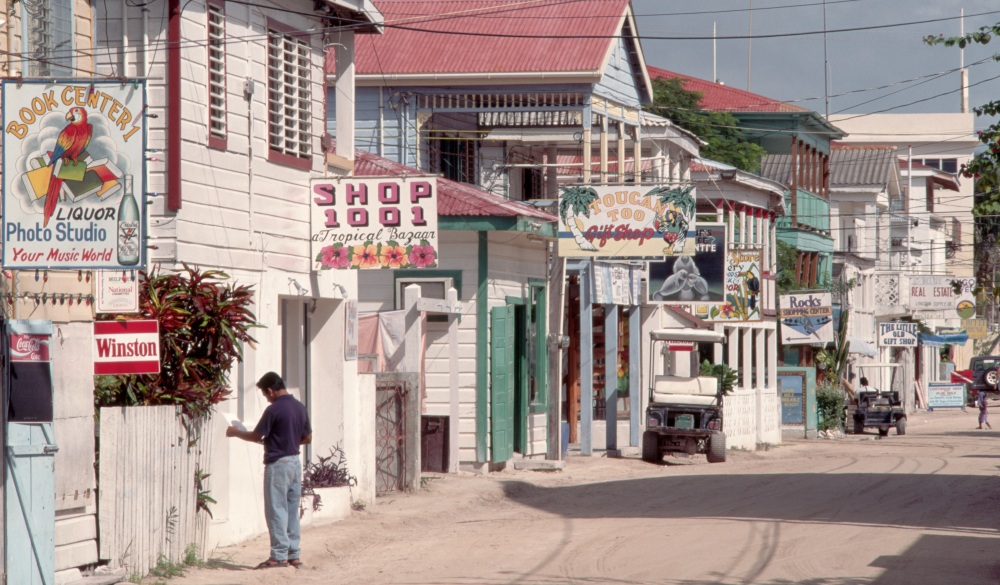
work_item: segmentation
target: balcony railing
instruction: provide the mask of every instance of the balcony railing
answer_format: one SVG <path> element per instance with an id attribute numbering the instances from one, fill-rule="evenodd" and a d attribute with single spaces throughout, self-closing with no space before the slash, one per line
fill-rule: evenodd
<path id="1" fill-rule="evenodd" d="M 796 204 L 795 220 L 797 220 L 798 226 L 829 234 L 830 228 L 829 202 L 807 191 L 799 189 Z M 791 214 L 778 218 L 777 227 L 793 227 Z M 792 208 L 791 194 L 786 192 L 785 203 L 786 209 L 790 212 Z"/>

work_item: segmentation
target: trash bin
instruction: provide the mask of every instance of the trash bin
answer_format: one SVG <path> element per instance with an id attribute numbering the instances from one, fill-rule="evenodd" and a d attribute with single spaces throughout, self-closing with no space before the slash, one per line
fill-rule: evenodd
<path id="1" fill-rule="evenodd" d="M 566 454 L 568 450 L 569 440 L 569 423 L 565 421 L 561 422 L 561 435 L 560 446 L 561 444 L 560 458 L 564 460 L 566 458 Z"/>

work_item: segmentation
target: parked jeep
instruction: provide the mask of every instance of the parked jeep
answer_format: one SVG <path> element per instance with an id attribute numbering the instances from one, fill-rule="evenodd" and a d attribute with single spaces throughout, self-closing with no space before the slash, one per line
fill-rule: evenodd
<path id="1" fill-rule="evenodd" d="M 998 385 L 1000 381 L 1000 356 L 977 356 L 970 359 L 971 382 L 968 388 L 967 399 L 969 404 L 974 404 L 979 392 L 986 392 L 989 398 L 1000 398 L 1000 389 Z"/>

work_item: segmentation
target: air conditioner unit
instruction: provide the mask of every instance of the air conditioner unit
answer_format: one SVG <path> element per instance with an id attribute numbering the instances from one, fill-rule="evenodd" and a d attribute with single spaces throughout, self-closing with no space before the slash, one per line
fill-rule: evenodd
<path id="1" fill-rule="evenodd" d="M 847 251 L 852 252 L 857 251 L 857 236 L 852 234 L 847 236 Z"/>
<path id="2" fill-rule="evenodd" d="M 894 247 L 902 247 L 904 242 L 905 238 L 901 237 L 892 237 L 891 240 L 891 246 Z"/>

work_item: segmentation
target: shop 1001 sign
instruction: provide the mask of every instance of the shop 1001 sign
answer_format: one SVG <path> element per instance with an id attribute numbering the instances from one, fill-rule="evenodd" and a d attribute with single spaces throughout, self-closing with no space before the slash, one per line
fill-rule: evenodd
<path id="1" fill-rule="evenodd" d="M 348 177 L 331 182 L 327 179 L 313 181 L 312 186 L 312 252 L 315 270 L 341 269 L 402 268 L 429 268 L 437 265 L 438 244 L 437 231 L 437 183 L 434 177 L 401 178 L 395 177 L 361 178 Z"/>

